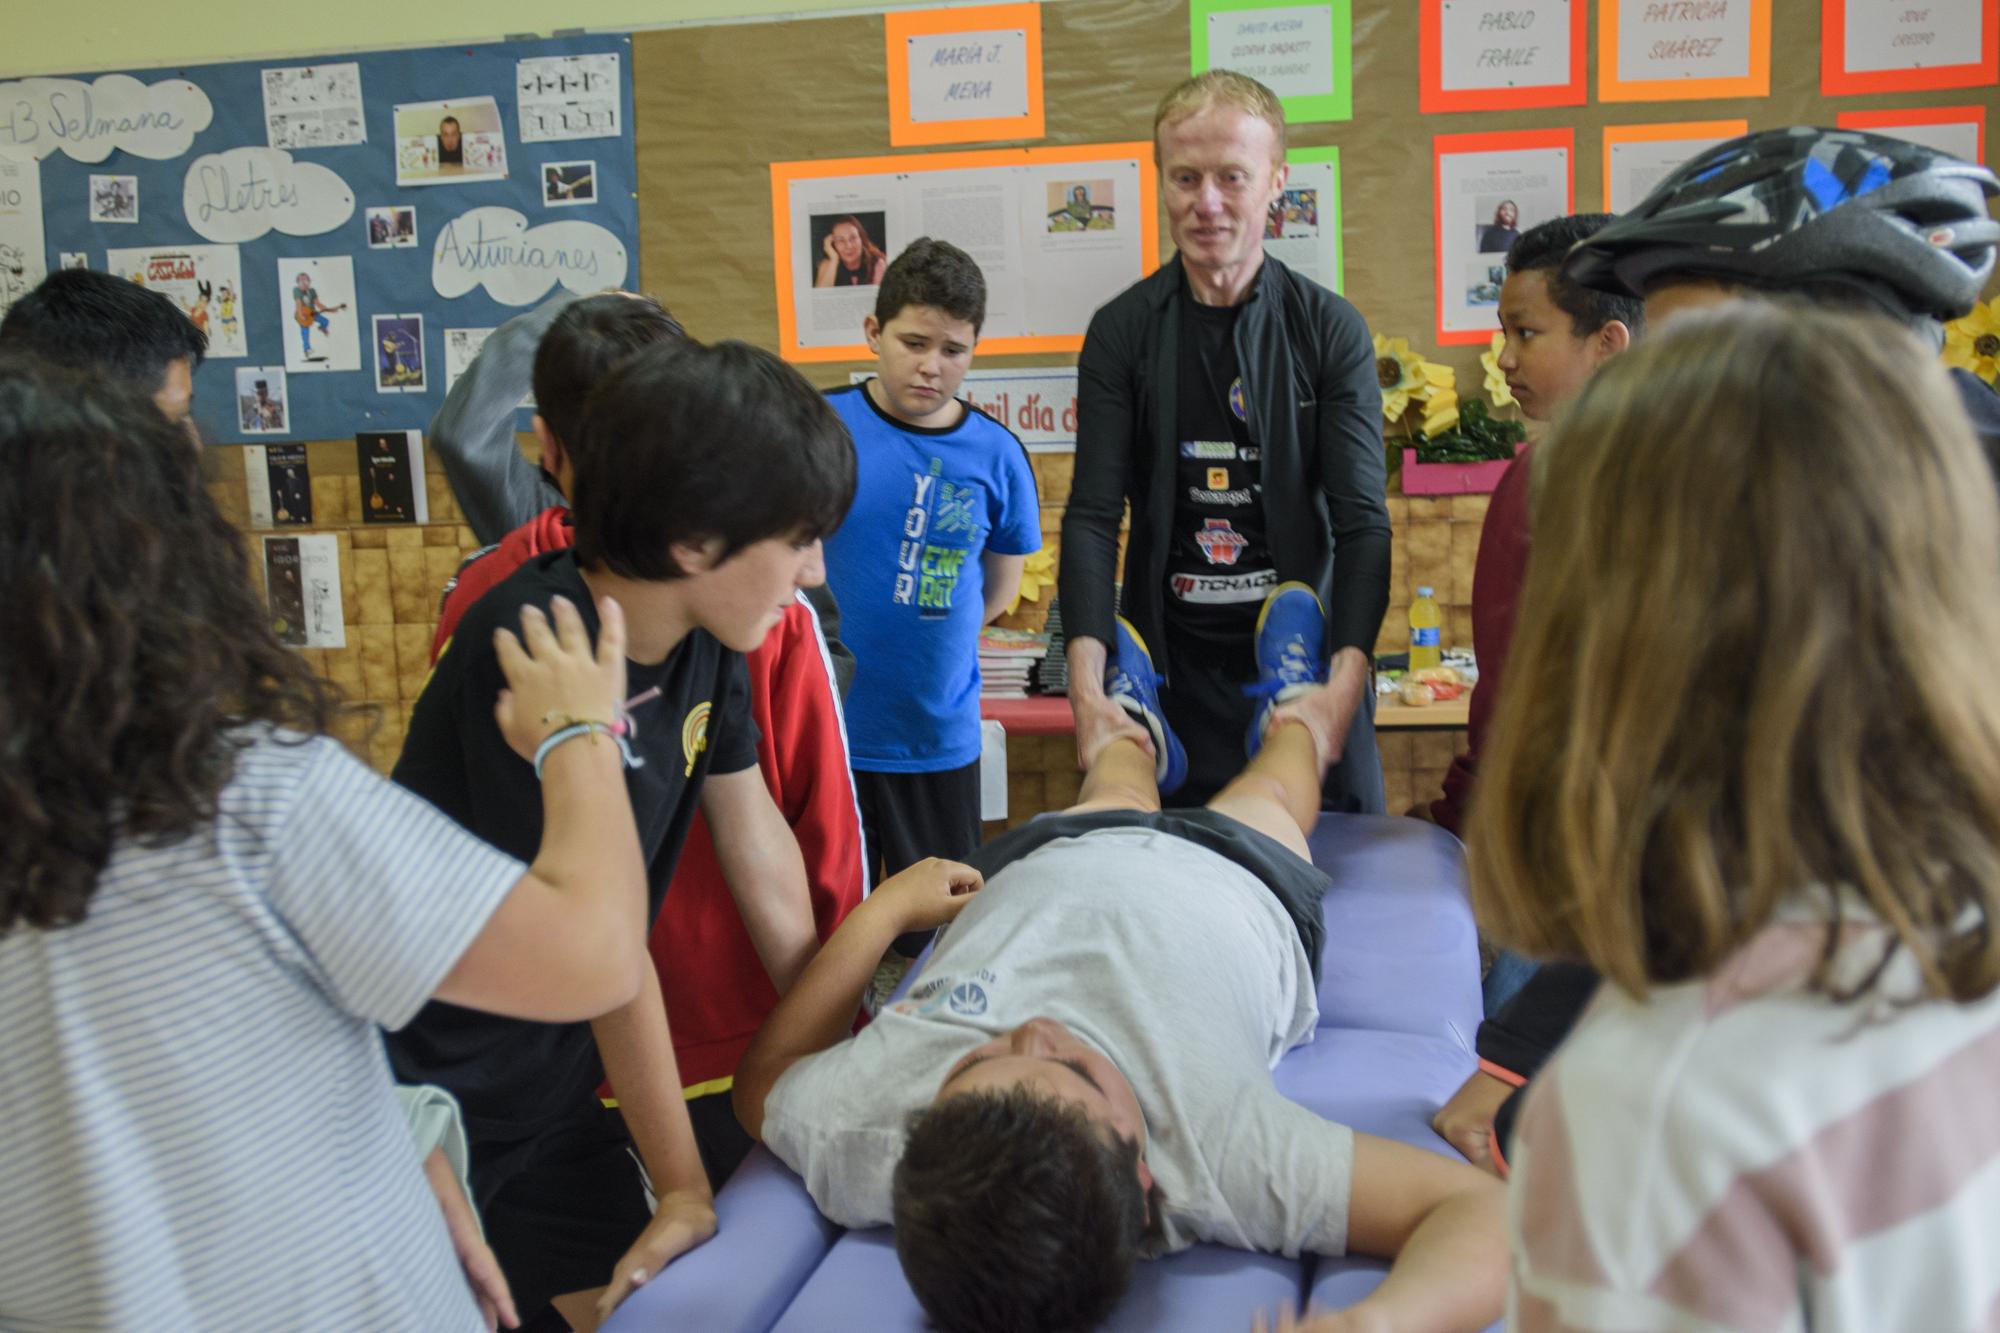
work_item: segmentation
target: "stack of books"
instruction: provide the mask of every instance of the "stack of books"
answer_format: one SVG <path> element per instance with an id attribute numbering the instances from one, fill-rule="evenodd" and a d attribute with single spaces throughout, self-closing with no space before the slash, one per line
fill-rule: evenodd
<path id="1" fill-rule="evenodd" d="M 1065 696 L 1068 692 L 1066 641 L 1062 626 L 1060 597 L 1051 597 L 1046 624 L 1046 635 L 1049 642 L 1047 655 L 1039 665 L 1036 678 L 1040 693 Z"/>
<path id="2" fill-rule="evenodd" d="M 1049 639 L 1047 634 L 987 626 L 981 633 L 978 654 L 981 677 L 981 696 L 989 698 L 1025 698 L 1036 667 L 1049 653 Z"/>

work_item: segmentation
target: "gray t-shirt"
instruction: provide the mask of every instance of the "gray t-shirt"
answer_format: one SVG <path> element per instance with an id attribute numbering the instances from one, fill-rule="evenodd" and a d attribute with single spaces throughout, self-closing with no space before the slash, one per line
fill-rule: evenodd
<path id="1" fill-rule="evenodd" d="M 965 1052 L 1037 1016 L 1053 1017 L 1110 1059 L 1131 1081 L 1146 1120 L 1148 1163 L 1167 1200 L 1166 1249 L 1180 1249 L 1198 1240 L 1287 1254 L 1345 1251 L 1353 1134 L 1281 1096 L 1269 1072 L 1283 1052 L 1311 1037 L 1318 1014 L 1307 961 L 1293 924 L 1272 893 L 1239 865 L 1184 839 L 1146 829 L 1107 829 L 1051 842 L 1000 870 L 947 931 L 910 992 L 855 1037 L 797 1063 L 778 1080 L 765 1103 L 764 1139 L 801 1176 L 822 1212 L 850 1228 L 888 1223 L 906 1116 L 931 1101 L 948 1068 Z"/>
<path id="2" fill-rule="evenodd" d="M 84 922 L 48 931 L 17 925 L 0 945 L 0 1329 L 404 1328 L 472 1333 L 483 1328 L 394 1093 L 377 1026 L 400 1027 L 424 1004 L 524 871 L 521 865 L 460 829 L 431 806 L 367 770 L 329 738 L 283 745 L 263 733 L 239 756 L 213 825 L 164 848 L 120 844 L 99 879 Z"/>

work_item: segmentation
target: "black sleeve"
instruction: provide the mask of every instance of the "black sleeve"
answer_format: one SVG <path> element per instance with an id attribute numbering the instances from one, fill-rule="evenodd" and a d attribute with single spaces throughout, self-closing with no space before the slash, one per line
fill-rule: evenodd
<path id="1" fill-rule="evenodd" d="M 483 840 L 525 862 L 532 862 L 540 848 L 544 802 L 531 764 L 514 753 L 501 732 L 493 708 L 505 679 L 492 645 L 491 597 L 470 612 L 413 710 L 401 757 L 392 775 L 397 782 L 424 797 Z"/>
<path id="2" fill-rule="evenodd" d="M 817 617 L 831 662 L 836 689 L 841 699 L 845 700 L 851 687 L 857 666 L 855 655 L 839 638 L 840 612 L 837 601 L 829 585 L 823 584 L 803 590 Z"/>
<path id="3" fill-rule="evenodd" d="M 1553 963 L 1542 965 L 1512 998 L 1479 1026 L 1476 1049 L 1481 1060 L 1498 1066 L 1524 1078 L 1532 1078 L 1567 1035 L 1596 990 L 1600 977 L 1583 964 Z"/>
<path id="4" fill-rule="evenodd" d="M 1335 549 L 1328 627 L 1328 654 L 1353 646 L 1372 657 L 1388 602 L 1392 539 L 1385 495 L 1386 480 L 1380 386 L 1370 332 L 1358 311 L 1342 300 L 1334 304 L 1316 380 L 1320 486 L 1325 497 Z"/>
<path id="5" fill-rule="evenodd" d="M 708 771 L 712 774 L 729 774 L 751 768 L 759 762 L 757 748 L 761 734 L 752 714 L 750 684 L 746 659 L 742 654 L 724 650 L 725 663 L 711 716 L 708 742 L 711 754 Z"/>
<path id="6" fill-rule="evenodd" d="M 1141 420 L 1130 320 L 1118 317 L 1116 301 L 1093 316 L 1078 362 L 1078 432 L 1072 488 L 1062 521 L 1059 582 L 1064 629 L 1068 639 L 1095 638 L 1109 647 L 1115 643 L 1115 587 L 1119 533 L 1131 472 L 1135 433 Z"/>

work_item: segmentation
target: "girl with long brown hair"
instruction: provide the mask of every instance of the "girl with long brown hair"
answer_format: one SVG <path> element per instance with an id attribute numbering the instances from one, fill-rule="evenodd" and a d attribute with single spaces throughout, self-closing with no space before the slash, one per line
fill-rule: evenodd
<path id="1" fill-rule="evenodd" d="M 1535 457 L 1535 551 L 1468 839 L 1479 919 L 1498 941 L 1535 955 L 1588 961 L 1608 982 L 1529 1095 L 1512 1154 L 1517 1327 L 1974 1328 L 1990 1322 L 2000 1290 L 2000 933 L 2000 707 L 1987 683 L 2000 656 L 2000 522 L 1988 469 L 1937 359 L 1887 320 L 1738 303 L 1680 321 L 1597 373 Z"/>

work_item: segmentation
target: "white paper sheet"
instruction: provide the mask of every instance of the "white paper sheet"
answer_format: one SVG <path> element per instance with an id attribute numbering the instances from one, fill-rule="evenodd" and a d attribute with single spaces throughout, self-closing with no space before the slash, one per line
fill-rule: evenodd
<path id="1" fill-rule="evenodd" d="M 262 95 L 268 146 L 283 149 L 308 149 L 356 145 L 367 142 L 359 64 L 351 63 L 266 69 L 262 70 Z"/>
<path id="2" fill-rule="evenodd" d="M 211 360 L 247 357 L 248 353 L 244 329 L 240 251 L 236 245 L 191 245 L 110 249 L 106 255 L 106 271 L 137 282 L 172 299 L 209 338 L 207 355 Z"/>
<path id="3" fill-rule="evenodd" d="M 1450 92 L 1566 85 L 1570 75 L 1571 5 L 1583 0 L 1540 0 L 1530 5 L 1518 0 L 1440 0 L 1440 87 Z"/>
<path id="4" fill-rule="evenodd" d="M 441 227 L 433 247 L 432 280 L 436 292 L 450 300 L 483 285 L 495 301 L 514 306 L 530 306 L 559 282 L 582 295 L 623 285 L 630 258 L 618 236 L 596 223 L 565 219 L 530 227 L 527 218 L 513 209 L 488 206 L 469 210 Z"/>
<path id="5" fill-rule="evenodd" d="M 1867 132 L 1891 137 L 1922 145 L 1969 162 L 1979 162 L 1980 125 L 1977 121 L 1963 120 L 1934 123 L 1871 127 Z"/>
<path id="6" fill-rule="evenodd" d="M 789 182 L 793 297 L 797 345 L 802 348 L 859 344 L 862 318 L 872 312 L 880 270 L 912 238 L 932 235 L 965 249 L 982 268 L 989 292 L 982 337 L 1081 335 L 1096 308 L 1143 275 L 1138 161 L 1127 159 L 802 179 Z"/>
<path id="7" fill-rule="evenodd" d="M 165 79 L 148 85 L 122 73 L 86 81 L 58 78 L 32 78 L 0 83 L 0 146 L 26 147 L 45 156 L 60 150 L 79 162 L 101 163 L 117 150 L 156 161 L 174 158 L 188 151 L 196 134 L 209 127 L 213 117 L 212 103 L 200 87 L 184 79 Z"/>
<path id="8" fill-rule="evenodd" d="M 1029 109 L 1027 42 L 1025 30 L 1007 29 L 914 35 L 908 39 L 909 116 L 913 122 L 922 123 L 1024 117 Z"/>
<path id="9" fill-rule="evenodd" d="M 596 54 L 526 58 L 517 62 L 517 109 L 519 137 L 523 143 L 618 137 L 621 131 L 621 95 L 618 52 Z"/>
<path id="10" fill-rule="evenodd" d="M 353 192 L 338 173 L 318 163 L 295 160 L 287 150 L 252 145 L 204 155 L 191 163 L 184 178 L 182 204 L 188 226 L 210 241 L 248 243 L 274 230 L 290 236 L 318 235 L 335 230 L 353 216 L 356 204 Z"/>
<path id="11" fill-rule="evenodd" d="M 1750 72 L 1751 0 L 1604 0 L 1618 6 L 1617 78 L 1624 83 L 1687 79 L 1742 78 Z"/>
<path id="12" fill-rule="evenodd" d="M 1030 453 L 1074 453 L 1076 441 L 1078 377 L 1074 367 L 1048 367 L 1011 370 L 971 368 L 961 383 L 960 396 L 1013 431 Z M 851 371 L 849 383 L 860 383 L 874 377 L 874 371 Z"/>
<path id="13" fill-rule="evenodd" d="M 1340 290 L 1339 257 L 1338 170 L 1336 162 L 1291 162 L 1286 187 L 1272 207 L 1265 231 L 1264 250 L 1291 268 L 1336 292 Z"/>
<path id="14" fill-rule="evenodd" d="M 361 366 L 351 257 L 350 256 L 277 259 L 279 324 L 284 336 L 286 369 L 292 373 L 321 373 L 359 370 Z"/>
<path id="15" fill-rule="evenodd" d="M 29 150 L 0 146 L 0 316 L 4 316 L 11 304 L 32 290 L 46 277 L 46 251 L 39 163 Z"/>
<path id="16" fill-rule="evenodd" d="M 1436 276 L 1441 288 L 1441 325 L 1445 332 L 1484 331 L 1498 329 L 1497 307 L 1507 251 L 1520 233 L 1568 212 L 1570 163 L 1567 149 L 1551 149 L 1446 154 L 1440 165 L 1441 272 Z"/>
<path id="17" fill-rule="evenodd" d="M 1212 12 L 1208 17 L 1209 67 L 1233 69 L 1258 80 L 1281 97 L 1330 95 L 1334 90 L 1331 6 L 1310 5 L 1260 9 Z"/>
<path id="18" fill-rule="evenodd" d="M 1998 36 L 1983 32 L 1982 0 L 1923 0 L 1922 4 L 1880 0 L 1842 0 L 1845 7 L 1845 68 L 1851 72 L 1903 70 L 1970 63 L 1984 50 L 1990 52 Z"/>
<path id="19" fill-rule="evenodd" d="M 1610 146 L 1609 175 L 1609 212 L 1624 213 L 1646 198 L 1658 184 L 1684 163 L 1711 147 L 1726 140 L 1720 137 L 1698 137 L 1682 139 L 1617 142 Z"/>
<path id="20" fill-rule="evenodd" d="M 337 539 L 331 534 L 263 536 L 267 604 L 281 640 L 298 648 L 344 648 L 346 644 L 339 573 Z"/>

